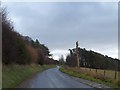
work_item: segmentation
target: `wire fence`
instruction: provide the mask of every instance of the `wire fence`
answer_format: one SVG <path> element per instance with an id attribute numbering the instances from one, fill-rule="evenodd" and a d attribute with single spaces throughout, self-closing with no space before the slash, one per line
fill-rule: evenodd
<path id="1" fill-rule="evenodd" d="M 117 81 L 120 81 L 120 71 L 108 70 L 97 69 L 89 68 L 79 67 L 81 68 L 75 67 L 77 68 L 69 68 L 72 69 L 77 72 L 80 73 L 84 73 L 95 77 L 96 76 L 98 78 L 109 79 Z"/>
<path id="2" fill-rule="evenodd" d="M 109 78 L 115 80 L 120 80 L 119 75 L 120 77 L 120 71 L 106 70 L 99 69 L 85 68 L 81 68 L 82 70 L 90 74 L 91 74 L 107 77 L 105 78 Z"/>

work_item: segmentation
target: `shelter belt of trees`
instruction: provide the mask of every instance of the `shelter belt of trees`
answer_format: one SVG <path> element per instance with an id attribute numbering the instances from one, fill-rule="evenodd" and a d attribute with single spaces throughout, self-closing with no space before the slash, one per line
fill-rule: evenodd
<path id="1" fill-rule="evenodd" d="M 120 65 L 120 60 L 111 58 L 112 57 L 108 57 L 106 54 L 105 56 L 101 54 L 90 50 L 91 51 L 89 51 L 84 48 L 85 49 L 77 48 L 79 49 L 80 59 L 80 65 L 81 67 L 85 67 L 99 69 L 104 69 L 115 70 L 119 70 L 120 72 L 120 66 L 119 63 Z M 75 47 L 74 49 L 69 49 L 70 51 L 70 55 L 67 56 L 66 60 L 66 64 L 72 67 L 78 66 L 77 65 L 77 59 L 75 51 Z"/>
<path id="2" fill-rule="evenodd" d="M 5 64 L 30 64 L 32 63 L 44 65 L 42 64 L 55 64 L 59 63 L 57 61 L 52 59 L 53 58 L 49 58 L 50 54 L 48 53 L 50 53 L 48 47 L 43 44 L 40 44 L 38 40 L 36 39 L 35 41 L 31 39 L 31 38 L 27 36 L 23 36 L 19 34 L 19 33 L 15 31 L 11 21 L 7 16 L 6 9 L 1 9 L 0 14 L 3 16 L 1 17 L 0 18 L 2 21 L 2 63 Z"/>

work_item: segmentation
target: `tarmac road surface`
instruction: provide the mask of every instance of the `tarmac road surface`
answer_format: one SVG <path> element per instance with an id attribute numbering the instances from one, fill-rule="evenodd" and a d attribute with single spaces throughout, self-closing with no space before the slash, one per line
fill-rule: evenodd
<path id="1" fill-rule="evenodd" d="M 25 81 L 20 85 L 16 88 L 89 88 L 89 89 L 91 88 L 92 90 L 96 90 L 96 89 L 80 82 L 72 77 L 63 73 L 59 71 L 59 66 L 58 66 L 55 68 L 49 69 L 42 72 L 43 73 L 37 73 L 39 74 L 35 75 L 29 79 Z"/>

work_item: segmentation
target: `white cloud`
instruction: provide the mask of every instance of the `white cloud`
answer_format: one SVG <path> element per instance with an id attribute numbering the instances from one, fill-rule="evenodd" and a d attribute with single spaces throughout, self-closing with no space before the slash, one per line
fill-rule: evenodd
<path id="1" fill-rule="evenodd" d="M 63 50 L 59 49 L 61 50 L 58 49 L 56 50 L 51 51 L 51 54 L 53 54 L 53 58 L 59 60 L 59 59 L 61 56 L 62 54 L 65 60 L 68 53 L 69 55 L 69 51 L 67 50 Z"/>

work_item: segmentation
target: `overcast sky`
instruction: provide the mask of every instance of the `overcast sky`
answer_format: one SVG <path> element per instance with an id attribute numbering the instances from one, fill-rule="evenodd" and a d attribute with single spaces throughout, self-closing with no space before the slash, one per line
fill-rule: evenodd
<path id="1" fill-rule="evenodd" d="M 53 55 L 53 58 L 58 59 L 63 53 L 64 57 L 68 54 L 68 49 L 70 48 L 74 48 L 75 46 L 75 42 L 78 41 L 81 48 L 85 48 L 88 50 L 93 50 L 95 51 L 114 58 L 118 58 L 118 3 L 111 3 L 105 2 L 107 3 L 93 2 L 73 2 L 65 2 L 61 3 L 57 2 L 58 3 L 50 2 L 41 2 L 37 3 L 33 2 L 10 2 L 8 3 L 3 3 L 3 6 L 6 6 L 9 13 L 9 17 L 10 17 L 14 24 L 15 30 L 19 32 L 20 34 L 30 36 L 33 40 L 37 39 L 41 42 L 39 43 L 44 43 L 50 50 Z"/>

